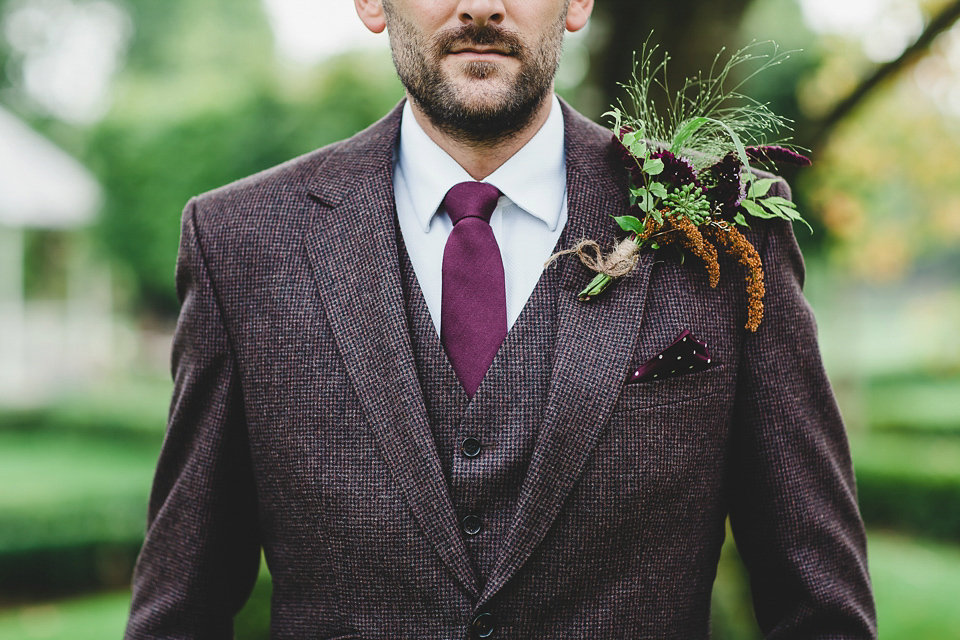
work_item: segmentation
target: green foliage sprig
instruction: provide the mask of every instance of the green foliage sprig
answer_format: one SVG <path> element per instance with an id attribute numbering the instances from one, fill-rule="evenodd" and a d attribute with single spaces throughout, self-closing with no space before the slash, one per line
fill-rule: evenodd
<path id="1" fill-rule="evenodd" d="M 717 54 L 708 72 L 686 79 L 679 91 L 670 92 L 666 73 L 669 55 L 656 60 L 657 47 L 649 47 L 649 37 L 635 63 L 632 81 L 623 85 L 629 99 L 629 110 L 622 102 L 603 115 L 610 118 L 630 177 L 629 195 L 632 214 L 615 218 L 618 226 L 629 235 L 611 252 L 605 255 L 594 241 L 586 240 L 564 253 L 577 253 L 584 264 L 598 274 L 580 294 L 581 300 L 590 300 L 634 267 L 640 250 L 671 245 L 699 256 L 706 264 L 712 287 L 719 281 L 718 248 L 735 256 L 748 269 L 747 284 L 749 299 L 748 329 L 755 330 L 762 318 L 763 274 L 759 254 L 735 227 L 749 227 L 748 218 L 778 218 L 806 223 L 790 200 L 772 194 L 773 186 L 780 178 L 760 177 L 750 164 L 768 165 L 782 161 L 806 166 L 811 161 L 791 147 L 782 134 L 791 130 L 790 121 L 740 91 L 756 75 L 787 60 L 792 52 L 782 52 L 775 43 L 754 43 L 736 51 L 721 65 L 723 50 Z M 743 66 L 754 67 L 740 75 Z M 768 45 L 773 51 L 758 51 Z"/>

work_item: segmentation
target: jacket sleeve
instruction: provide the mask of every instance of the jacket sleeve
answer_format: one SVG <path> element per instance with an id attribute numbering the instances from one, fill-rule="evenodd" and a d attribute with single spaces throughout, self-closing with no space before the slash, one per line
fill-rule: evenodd
<path id="1" fill-rule="evenodd" d="M 257 576 L 260 555 L 257 531 L 256 502 L 241 392 L 235 360 L 215 290 L 205 263 L 196 217 L 196 202 L 190 201 L 184 211 L 176 280 L 182 308 L 174 339 L 172 361 L 174 388 L 168 423 L 150 497 L 146 537 L 134 571 L 132 607 L 125 636 L 127 640 L 154 638 L 198 639 L 233 638 L 233 618 L 249 596 Z"/>
<path id="2" fill-rule="evenodd" d="M 757 332 L 746 334 L 742 348 L 733 427 L 728 501 L 731 525 L 739 552 L 748 570 L 757 621 L 767 640 L 875 639 L 876 633 L 875 611 L 867 567 L 865 534 L 857 503 L 853 470 L 844 426 L 820 358 L 814 317 L 802 294 L 804 264 L 789 222 L 771 220 L 760 250 L 765 276 L 764 317 Z M 780 182 L 784 197 L 790 191 Z"/>

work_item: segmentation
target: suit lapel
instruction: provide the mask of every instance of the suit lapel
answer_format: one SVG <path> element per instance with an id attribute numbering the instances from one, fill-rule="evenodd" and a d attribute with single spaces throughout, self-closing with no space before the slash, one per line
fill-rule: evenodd
<path id="1" fill-rule="evenodd" d="M 502 546 L 503 550 L 484 589 L 480 604 L 488 600 L 516 573 L 548 531 L 595 446 L 621 388 L 638 334 L 653 260 L 652 253 L 646 251 L 634 271 L 600 297 L 588 303 L 579 302 L 577 294 L 593 275 L 585 269 L 573 255 L 562 258 L 557 316 L 556 352 L 544 422 L 519 498 L 514 519 Z M 565 133 L 567 148 L 568 238 L 588 237 L 608 247 L 614 241 L 615 225 L 609 215 L 624 215 L 627 211 L 625 175 L 612 151 L 611 136 L 564 105 Z"/>
<path id="2" fill-rule="evenodd" d="M 329 207 L 307 232 L 306 245 L 329 322 L 349 375 L 381 453 L 419 523 L 443 561 L 472 597 L 480 592 L 445 483 L 418 380 L 404 308 L 397 249 L 392 178 L 393 151 L 400 120 L 399 107 L 386 118 L 333 151 L 308 189 L 313 197 Z"/>

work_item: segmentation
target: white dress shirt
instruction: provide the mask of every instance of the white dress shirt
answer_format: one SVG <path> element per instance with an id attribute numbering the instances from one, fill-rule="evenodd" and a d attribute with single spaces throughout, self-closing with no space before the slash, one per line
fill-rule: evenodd
<path id="1" fill-rule="evenodd" d="M 515 323 L 538 281 L 545 262 L 551 254 L 567 220 L 566 183 L 563 118 L 558 99 L 553 96 L 549 117 L 531 140 L 484 181 L 497 187 L 502 194 L 490 222 L 501 253 L 504 266 L 508 331 Z M 441 208 L 442 200 L 453 185 L 474 180 L 453 158 L 431 140 L 415 120 L 409 101 L 404 106 L 394 169 L 395 199 L 400 228 L 404 242 L 436 329 L 440 332 L 441 314 L 442 263 L 445 244 L 453 226 L 448 214 Z"/>

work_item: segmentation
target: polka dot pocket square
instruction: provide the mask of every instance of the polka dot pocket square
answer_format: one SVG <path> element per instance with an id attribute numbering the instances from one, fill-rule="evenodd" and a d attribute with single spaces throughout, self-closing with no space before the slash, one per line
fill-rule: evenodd
<path id="1" fill-rule="evenodd" d="M 639 383 L 668 378 L 699 372 L 716 366 L 716 362 L 712 358 L 705 343 L 695 338 L 689 330 L 684 330 L 675 340 L 672 344 L 628 375 L 627 384 Z"/>

